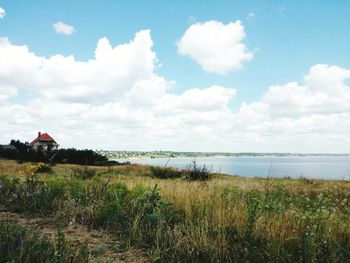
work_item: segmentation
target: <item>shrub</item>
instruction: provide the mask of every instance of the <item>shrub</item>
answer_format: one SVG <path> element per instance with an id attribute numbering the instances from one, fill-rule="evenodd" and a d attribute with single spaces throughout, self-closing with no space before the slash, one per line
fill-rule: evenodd
<path id="1" fill-rule="evenodd" d="M 52 169 L 50 165 L 43 163 L 38 163 L 38 167 L 36 169 L 36 173 L 52 173 Z"/>
<path id="2" fill-rule="evenodd" d="M 69 163 L 73 164 L 90 165 L 101 164 L 99 163 L 107 162 L 108 158 L 97 153 L 91 150 L 79 150 L 72 148 L 70 149 L 60 149 L 56 151 L 52 159 L 53 162 L 58 163 Z"/>
<path id="3" fill-rule="evenodd" d="M 151 166 L 150 168 L 152 176 L 153 177 L 161 179 L 168 179 L 177 178 L 181 178 L 183 175 L 182 171 L 180 171 L 174 168 L 162 167 L 155 166 Z"/>
<path id="4" fill-rule="evenodd" d="M 200 166 L 197 165 L 196 161 L 193 161 L 193 163 L 189 165 L 187 169 L 183 169 L 181 170 L 174 168 L 169 167 L 165 167 L 151 166 L 150 168 L 151 172 L 151 176 L 156 178 L 163 179 L 185 178 L 188 180 L 193 181 L 203 181 L 211 179 L 212 175 L 211 172 L 211 168 L 208 168 L 206 165 Z"/>
<path id="5" fill-rule="evenodd" d="M 0 157 L 10 159 L 16 160 L 20 162 L 31 162 L 58 163 L 66 163 L 86 165 L 122 165 L 127 163 L 120 163 L 108 160 L 108 158 L 95 152 L 91 150 L 78 150 L 73 148 L 67 149 L 60 149 L 56 151 L 33 150 L 26 144 L 18 140 L 11 140 L 10 145 L 0 145 Z"/>
<path id="6" fill-rule="evenodd" d="M 210 169 L 205 165 L 201 166 L 201 167 L 197 165 L 196 161 L 193 161 L 192 165 L 190 165 L 186 171 L 186 178 L 191 181 L 203 181 L 211 179 L 212 176 L 211 171 L 211 167 Z"/>
<path id="7" fill-rule="evenodd" d="M 0 145 L 0 157 L 8 159 L 11 159 L 16 160 L 18 157 L 19 153 L 17 149 L 17 148 L 12 145 Z"/>

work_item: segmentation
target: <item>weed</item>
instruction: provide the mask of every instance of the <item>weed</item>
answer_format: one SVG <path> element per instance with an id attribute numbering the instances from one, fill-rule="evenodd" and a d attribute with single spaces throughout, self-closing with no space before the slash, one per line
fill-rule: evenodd
<path id="1" fill-rule="evenodd" d="M 84 166 L 83 168 L 77 167 L 72 168 L 71 175 L 76 178 L 83 180 L 90 180 L 96 176 L 96 170 L 94 169 L 88 168 L 88 166 Z"/>

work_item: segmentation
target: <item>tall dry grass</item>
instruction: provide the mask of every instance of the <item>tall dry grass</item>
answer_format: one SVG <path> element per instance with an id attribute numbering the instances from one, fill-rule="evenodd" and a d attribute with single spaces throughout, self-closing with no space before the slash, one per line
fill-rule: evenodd
<path id="1" fill-rule="evenodd" d="M 79 207 L 79 214 L 89 214 L 89 219 L 85 223 L 95 222 L 102 208 L 107 211 L 102 220 L 120 220 L 111 231 L 120 233 L 123 228 L 129 230 L 123 232 L 130 241 L 151 249 L 154 261 L 241 262 L 346 262 L 350 256 L 350 183 L 345 181 L 336 181 L 244 178 L 220 175 L 214 175 L 210 181 L 190 181 L 179 178 L 175 179 L 165 179 L 153 178 L 151 169 L 147 166 L 137 165 L 118 167 L 97 167 L 88 169 L 95 169 L 96 178 L 85 180 L 72 177 L 71 169 L 77 169 L 77 166 L 55 165 L 51 174 L 41 174 L 39 179 L 45 182 L 60 180 L 81 185 L 81 189 L 86 189 L 84 202 L 79 201 L 79 195 L 60 203 L 62 206 L 55 212 L 58 214 L 63 211 L 75 211 L 72 206 Z M 118 202 L 106 208 L 103 203 L 112 202 L 103 192 L 99 192 L 107 182 L 110 186 L 117 185 L 126 187 L 125 193 L 130 199 L 122 199 L 117 195 L 112 197 Z M 8 170 L 2 172 L 14 177 L 19 175 L 15 164 L 10 163 Z M 95 203 L 91 203 L 89 193 L 94 188 Z"/>

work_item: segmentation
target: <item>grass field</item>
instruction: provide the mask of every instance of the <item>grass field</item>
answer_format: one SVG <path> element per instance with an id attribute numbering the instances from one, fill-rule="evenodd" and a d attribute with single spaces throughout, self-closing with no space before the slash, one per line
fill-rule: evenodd
<path id="1" fill-rule="evenodd" d="M 106 245 L 101 238 L 101 244 L 90 245 L 89 234 L 85 241 L 75 245 L 60 245 L 65 233 L 59 230 L 74 225 L 86 227 L 84 231 L 102 231 L 119 241 L 118 247 L 130 252 L 124 261 L 141 261 L 205 262 L 349 262 L 350 254 L 350 181 L 336 181 L 244 178 L 221 175 L 213 175 L 210 180 L 195 181 L 182 178 L 180 173 L 173 173 L 177 178 L 163 179 L 156 178 L 155 170 L 147 166 L 135 165 L 111 167 L 89 167 L 73 165 L 60 165 L 50 166 L 39 164 L 19 164 L 13 161 L 0 160 L 0 204 L 9 212 L 28 218 L 41 218 L 51 222 L 56 222 L 57 233 L 54 238 L 46 239 L 46 235 L 41 235 L 35 250 L 23 244 L 30 244 L 34 236 L 41 232 L 38 224 L 13 224 L 2 218 L 0 225 L 0 236 L 1 248 L 0 263 L 5 256 L 17 262 L 26 262 L 13 257 L 29 258 L 31 253 L 43 254 L 45 250 L 53 253 L 47 254 L 44 262 L 86 262 L 89 258 L 90 262 L 113 262 L 113 245 Z M 133 253 L 140 253 L 140 257 L 134 257 Z"/>

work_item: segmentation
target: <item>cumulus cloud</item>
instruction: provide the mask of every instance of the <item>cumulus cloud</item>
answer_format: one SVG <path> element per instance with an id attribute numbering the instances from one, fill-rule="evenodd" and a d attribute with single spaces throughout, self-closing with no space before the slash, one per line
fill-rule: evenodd
<path id="1" fill-rule="evenodd" d="M 7 86 L 1 86 L 0 84 L 0 103 L 3 102 L 7 101 L 9 98 L 14 97 L 17 95 L 17 89 L 13 87 Z"/>
<path id="2" fill-rule="evenodd" d="M 241 21 L 237 21 L 226 24 L 218 21 L 209 21 L 202 23 L 195 23 L 188 28 L 178 43 L 178 52 L 182 55 L 188 56 L 196 61 L 205 71 L 222 75 L 225 75 L 233 71 L 241 69 L 244 62 L 253 59 L 253 54 L 247 50 L 247 48 L 243 41 L 245 37 L 245 32 Z"/>
<path id="3" fill-rule="evenodd" d="M 153 43 L 148 29 L 137 33 L 134 38 L 130 43 L 119 45 L 113 48 L 110 44 L 107 38 L 103 38 L 98 41 L 95 53 L 95 58 L 85 62 L 77 61 L 73 55 L 67 56 L 57 55 L 47 58 L 39 56 L 30 51 L 27 46 L 20 46 L 11 44 L 9 40 L 5 39 L 0 40 L 0 79 L 3 85 L 25 88 L 42 96 L 48 99 L 57 99 L 75 101 L 107 100 L 114 99 L 140 79 L 150 76 L 153 72 L 155 66 L 156 58 L 155 53 L 151 50 Z"/>
<path id="4" fill-rule="evenodd" d="M 206 112 L 212 110 L 219 110 L 226 109 L 229 102 L 237 92 L 233 89 L 226 88 L 221 86 L 214 85 L 204 89 L 193 88 L 195 89 L 189 89 L 180 95 L 167 94 L 161 98 L 160 105 L 162 111 L 167 109 L 167 108 L 173 111 L 179 112 L 191 110 L 195 110 L 199 112 Z"/>
<path id="5" fill-rule="evenodd" d="M 0 19 L 4 18 L 6 14 L 6 12 L 4 8 L 0 7 Z"/>
<path id="6" fill-rule="evenodd" d="M 350 141 L 346 136 L 347 130 L 350 129 L 350 108 L 349 104 L 350 96 L 350 88 L 345 81 L 350 78 L 350 71 L 337 66 L 325 65 L 320 64 L 311 67 L 309 71 L 304 78 L 304 84 L 293 82 L 282 85 L 278 85 L 270 86 L 262 96 L 261 100 L 250 104 L 244 103 L 235 115 L 235 122 L 245 134 L 255 134 L 262 148 L 269 150 L 279 147 L 279 151 L 286 151 L 282 149 L 290 149 L 290 151 L 327 152 L 347 152 L 346 147 L 350 145 Z"/>
<path id="7" fill-rule="evenodd" d="M 52 25 L 55 31 L 59 34 L 70 35 L 74 33 L 76 31 L 74 27 L 65 23 L 61 21 L 60 21 L 58 22 L 57 22 Z"/>
<path id="8" fill-rule="evenodd" d="M 17 90 L 25 89 L 32 94 L 36 94 L 33 99 L 24 104 L 0 103 L 0 118 L 6 120 L 0 131 L 4 135 L 3 140 L 10 139 L 15 135 L 21 140 L 29 140 L 38 129 L 47 130 L 49 126 L 62 146 L 122 149 L 144 149 L 153 145 L 157 148 L 168 147 L 173 143 L 184 142 L 194 139 L 195 134 L 212 141 L 216 129 L 226 127 L 229 112 L 228 103 L 236 93 L 234 89 L 214 85 L 207 88 L 189 89 L 183 93 L 178 94 L 172 93 L 175 82 L 167 80 L 156 73 L 157 59 L 152 49 L 153 43 L 148 29 L 136 33 L 133 41 L 113 47 L 106 37 L 98 41 L 94 58 L 85 62 L 75 60 L 74 56 L 55 55 L 48 58 L 39 56 L 29 50 L 27 46 L 14 45 L 7 39 L 0 39 L 0 72 L 1 94 L 7 95 L 1 98 L 5 103 L 11 93 L 2 87 L 12 87 Z M 193 134 L 188 134 L 188 129 L 193 130 Z M 17 135 L 10 131 L 20 131 Z"/>
<path id="9" fill-rule="evenodd" d="M 295 116 L 299 116 L 309 114 L 328 114 L 346 112 L 350 111 L 350 104 L 348 103 L 350 98 L 350 88 L 345 84 L 345 80 L 350 78 L 350 71 L 337 66 L 322 65 L 320 64 L 312 67 L 304 79 L 305 81 L 304 85 L 293 82 L 277 86 L 271 86 L 263 96 L 261 102 L 269 107 L 270 115 Z"/>
<path id="10" fill-rule="evenodd" d="M 321 64 L 313 66 L 305 76 L 303 83 L 293 82 L 269 86 L 258 101 L 243 103 L 238 110 L 232 110 L 230 104 L 236 95 L 236 89 L 217 85 L 195 88 L 190 87 L 183 92 L 176 92 L 176 82 L 167 79 L 157 73 L 157 57 L 152 49 L 153 43 L 149 30 L 137 32 L 130 42 L 113 46 L 106 37 L 99 40 L 93 58 L 87 61 L 78 61 L 72 56 L 57 55 L 47 58 L 36 55 L 26 46 L 13 45 L 8 39 L 0 39 L 0 118 L 3 122 L 0 126 L 1 143 L 6 143 L 13 138 L 25 141 L 32 140 L 38 130 L 49 132 L 64 147 L 147 150 L 163 149 L 209 151 L 250 151 L 333 152 L 347 152 L 350 146 L 350 139 L 348 135 L 350 128 L 350 88 L 346 81 L 350 78 L 350 70 L 338 66 Z M 23 89 L 32 95 L 27 102 L 16 103 L 16 99 Z"/>
<path id="11" fill-rule="evenodd" d="M 218 107 L 208 102 L 208 94 L 213 92 L 212 87 L 201 89 L 190 90 L 185 94 L 176 95 L 168 93 L 162 94 L 161 87 L 153 94 L 160 99 L 156 101 L 145 93 L 142 103 L 130 95 L 136 91 L 132 88 L 129 93 L 122 97 L 117 101 L 96 105 L 86 103 L 45 100 L 39 98 L 29 102 L 25 105 L 0 105 L 0 118 L 7 121 L 0 129 L 8 140 L 13 136 L 9 131 L 21 131 L 19 139 L 28 140 L 35 134 L 38 129 L 48 130 L 47 126 L 54 130 L 55 138 L 64 146 L 116 149 L 146 149 L 175 148 L 179 149 L 184 146 L 192 147 L 188 143 L 195 140 L 196 135 L 200 135 L 201 141 L 206 143 L 219 136 L 216 131 L 227 129 L 230 113 L 227 104 L 223 105 L 219 102 L 226 103 L 230 98 L 222 98 L 225 92 L 232 97 L 232 91 L 223 88 L 217 99 L 215 94 L 211 95 Z M 150 82 L 154 81 L 154 85 L 164 85 L 161 80 L 151 79 L 144 82 Z M 176 102 L 168 106 L 163 103 L 168 102 L 170 97 Z M 203 100 L 203 105 L 198 109 L 199 100 Z M 197 105 L 190 105 L 190 101 L 196 101 Z"/>

